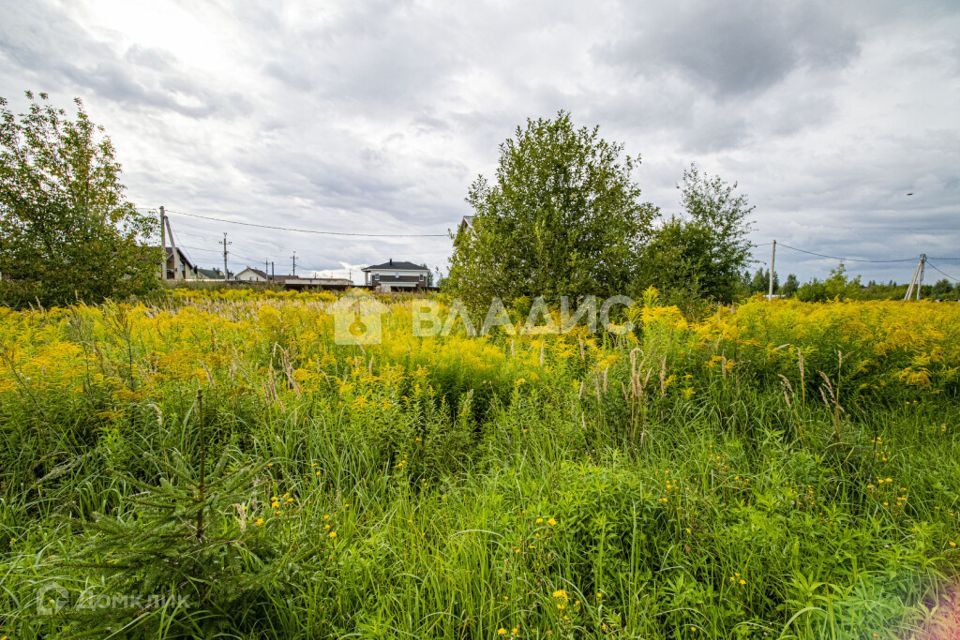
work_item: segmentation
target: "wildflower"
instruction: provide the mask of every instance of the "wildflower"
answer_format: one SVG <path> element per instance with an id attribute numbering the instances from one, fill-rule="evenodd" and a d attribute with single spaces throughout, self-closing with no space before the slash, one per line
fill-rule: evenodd
<path id="1" fill-rule="evenodd" d="M 265 523 L 264 518 L 260 517 L 259 517 L 254 521 L 255 526 L 261 526 Z"/>
<path id="2" fill-rule="evenodd" d="M 507 634 L 507 630 L 504 628 L 502 627 L 497 630 L 497 634 L 500 636 L 503 636 Z"/>
<path id="3" fill-rule="evenodd" d="M 947 542 L 951 548 L 955 548 L 957 547 L 957 543 L 955 541 L 951 540 Z"/>
<path id="4" fill-rule="evenodd" d="M 328 533 L 328 537 L 332 539 L 335 539 L 337 536 L 337 532 L 335 531 L 331 531 Z"/>
<path id="5" fill-rule="evenodd" d="M 746 580 L 742 578 L 738 582 L 740 586 L 744 586 L 746 584 Z"/>
<path id="6" fill-rule="evenodd" d="M 538 524 L 538 525 L 543 523 L 544 521 L 542 517 L 538 517 L 537 519 L 536 517 L 535 523 Z"/>
<path id="7" fill-rule="evenodd" d="M 330 515 L 327 513 L 326 512 L 323 516 L 323 520 L 326 521 L 330 519 Z"/>
<path id="8" fill-rule="evenodd" d="M 547 520 L 547 524 L 552 527 L 556 525 L 557 524 L 557 520 L 555 518 L 551 517 Z"/>

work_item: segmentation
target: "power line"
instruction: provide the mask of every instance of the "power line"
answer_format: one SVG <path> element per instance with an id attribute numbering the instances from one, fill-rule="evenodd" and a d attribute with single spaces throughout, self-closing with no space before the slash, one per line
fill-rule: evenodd
<path id="1" fill-rule="evenodd" d="M 937 267 L 928 260 L 926 264 L 942 275 L 950 279 L 955 281 L 960 282 L 960 278 L 958 278 L 946 273 Z"/>
<path id="2" fill-rule="evenodd" d="M 843 262 L 887 263 L 894 263 L 913 262 L 917 258 L 889 259 L 868 259 L 848 258 L 823 254 L 802 249 L 781 243 L 778 246 L 799 252 L 819 257 L 837 260 Z"/>
<path id="3" fill-rule="evenodd" d="M 439 234 L 384 234 L 329 231 L 288 227 L 273 225 L 268 225 L 246 222 L 211 216 L 167 210 L 167 213 L 201 219 L 257 228 L 321 235 L 364 237 L 402 238 L 411 237 L 449 237 L 447 233 Z"/>

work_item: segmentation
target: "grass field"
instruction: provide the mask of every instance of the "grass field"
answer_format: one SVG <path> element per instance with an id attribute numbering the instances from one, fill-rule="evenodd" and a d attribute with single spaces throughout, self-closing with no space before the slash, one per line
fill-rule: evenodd
<path id="1" fill-rule="evenodd" d="M 418 338 L 410 334 L 410 302 L 390 302 L 382 345 L 337 346 L 325 294 L 177 293 L 157 306 L 117 305 L 17 312 L 0 309 L 0 637 L 447 638 L 948 638 L 935 628 L 960 569 L 960 304 L 882 302 L 810 304 L 755 300 L 692 323 L 650 294 L 628 313 L 638 326 L 627 337 L 591 334 Z"/>

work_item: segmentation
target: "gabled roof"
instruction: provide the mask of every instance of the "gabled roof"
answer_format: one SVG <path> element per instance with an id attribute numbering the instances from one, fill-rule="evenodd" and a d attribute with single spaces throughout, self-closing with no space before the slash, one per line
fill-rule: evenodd
<path id="1" fill-rule="evenodd" d="M 425 271 L 429 272 L 429 269 L 424 265 L 420 265 L 407 261 L 396 261 L 392 259 L 385 263 L 377 265 L 371 265 L 361 270 L 365 272 L 372 270 L 404 270 Z"/>
<path id="2" fill-rule="evenodd" d="M 248 266 L 236 275 L 241 275 L 244 271 L 249 271 L 265 279 L 269 279 L 269 277 L 264 271 L 254 268 Z"/>
<path id="3" fill-rule="evenodd" d="M 185 265 L 188 269 L 192 270 L 194 266 L 184 252 L 178 247 L 177 252 L 179 259 L 182 265 Z M 173 251 L 172 247 L 165 247 L 166 253 L 166 257 L 168 261 L 173 257 Z"/>
<path id="4" fill-rule="evenodd" d="M 198 268 L 194 269 L 196 273 L 208 279 L 223 279 L 223 274 L 221 270 L 215 269 Z"/>

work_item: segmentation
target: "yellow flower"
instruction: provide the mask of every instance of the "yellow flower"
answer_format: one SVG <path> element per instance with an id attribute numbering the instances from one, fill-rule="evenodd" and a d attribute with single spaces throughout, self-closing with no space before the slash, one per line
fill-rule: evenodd
<path id="1" fill-rule="evenodd" d="M 955 548 L 957 547 L 957 543 L 955 541 L 951 540 L 947 542 L 951 548 Z"/>
<path id="2" fill-rule="evenodd" d="M 537 517 L 535 523 L 538 524 L 542 524 L 544 521 L 542 517 Z"/>
<path id="3" fill-rule="evenodd" d="M 265 523 L 264 518 L 260 517 L 259 517 L 255 520 L 254 524 L 257 526 L 261 526 Z"/>
<path id="4" fill-rule="evenodd" d="M 497 634 L 500 636 L 503 636 L 507 634 L 507 630 L 504 628 L 502 627 L 497 630 Z"/>
<path id="5" fill-rule="evenodd" d="M 336 538 L 337 536 L 337 532 L 335 531 L 331 531 L 328 533 L 328 537 L 332 539 Z"/>
<path id="6" fill-rule="evenodd" d="M 739 581 L 739 583 L 742 587 L 743 586 L 746 584 L 746 580 L 741 578 Z"/>
<path id="7" fill-rule="evenodd" d="M 557 521 L 555 518 L 551 517 L 547 520 L 547 524 L 552 527 L 553 525 L 554 527 L 557 523 Z"/>

